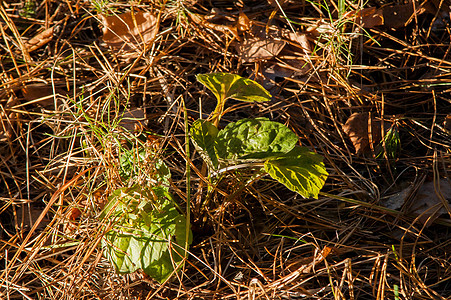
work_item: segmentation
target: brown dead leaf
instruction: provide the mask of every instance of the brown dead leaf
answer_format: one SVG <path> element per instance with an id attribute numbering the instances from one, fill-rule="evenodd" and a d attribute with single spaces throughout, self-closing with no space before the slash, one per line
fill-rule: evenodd
<path id="1" fill-rule="evenodd" d="M 400 5 L 388 6 L 381 8 L 383 16 L 384 22 L 384 26 L 388 28 L 395 29 L 399 28 L 404 27 L 410 23 L 411 21 L 415 19 L 415 15 L 417 16 L 427 11 L 421 6 L 417 6 L 415 11 L 412 3 L 410 4 Z"/>
<path id="2" fill-rule="evenodd" d="M 251 26 L 251 22 L 247 15 L 240 11 L 239 16 L 237 22 L 237 27 L 238 31 L 242 32 L 246 32 L 250 30 Z"/>
<path id="3" fill-rule="evenodd" d="M 50 109 L 55 109 L 55 105 L 54 92 L 53 88 L 51 84 L 41 83 L 32 83 L 26 85 L 22 90 L 22 94 L 24 98 L 28 104 L 36 104 L 42 107 Z M 55 93 L 63 96 L 72 93 L 72 91 L 67 91 L 67 89 L 63 88 L 61 84 L 55 84 Z M 57 106 L 62 104 L 60 97 L 57 97 Z"/>
<path id="4" fill-rule="evenodd" d="M 319 20 L 313 25 L 309 26 L 305 31 L 316 39 L 325 37 L 326 36 L 333 36 L 337 34 L 338 34 L 338 30 L 334 26 L 334 25 L 329 22 L 323 20 Z"/>
<path id="5" fill-rule="evenodd" d="M 144 109 L 140 108 L 132 108 L 134 109 L 130 109 L 125 112 L 122 119 L 119 123 L 119 125 L 125 129 L 130 132 L 137 132 L 142 131 L 143 127 L 142 123 L 145 119 L 145 113 Z"/>
<path id="6" fill-rule="evenodd" d="M 260 26 L 254 25 L 244 36 L 242 40 L 235 43 L 235 47 L 241 59 L 241 63 L 260 62 L 260 74 L 263 74 L 261 83 L 265 88 L 270 89 L 274 87 L 278 79 L 283 78 L 304 76 L 311 70 L 311 66 L 305 57 L 311 54 L 311 46 L 306 34 L 301 33 L 283 29 L 273 26 L 266 28 Z M 277 61 L 273 59 L 277 57 Z"/>
<path id="7" fill-rule="evenodd" d="M 423 183 L 419 188 L 417 193 L 413 201 L 413 204 L 410 212 L 419 215 L 419 221 L 426 226 L 430 225 L 441 215 L 448 213 L 448 211 L 445 205 L 449 207 L 451 199 L 451 186 L 450 182 L 446 179 L 442 179 L 438 181 L 438 185 L 437 189 L 432 181 Z M 442 201 L 446 201 L 445 203 Z"/>
<path id="8" fill-rule="evenodd" d="M 404 204 L 405 200 L 409 198 L 414 189 L 414 185 L 409 185 L 409 186 L 405 188 L 400 191 L 393 194 L 387 199 L 383 201 L 383 205 L 388 208 L 390 209 L 397 210 L 401 208 Z"/>
<path id="9" fill-rule="evenodd" d="M 72 208 L 69 215 L 69 220 L 73 222 L 77 220 L 82 214 L 82 213 L 80 209 L 75 207 L 76 208 Z"/>
<path id="10" fill-rule="evenodd" d="M 411 2 L 410 4 L 400 5 L 392 5 L 383 7 L 378 9 L 374 7 L 367 8 L 360 10 L 353 11 L 347 14 L 346 17 L 355 18 L 355 22 L 363 27 L 367 29 L 376 27 L 377 26 L 384 26 L 391 29 L 395 29 L 403 27 L 407 25 L 417 16 L 425 12 L 426 8 L 421 5 L 415 7 Z"/>
<path id="11" fill-rule="evenodd" d="M 103 26 L 103 41 L 111 48 L 116 51 L 120 50 L 124 51 L 137 50 L 142 50 L 144 46 L 152 42 L 158 32 L 157 21 L 157 17 L 149 12 L 138 12 L 136 13 L 128 12 L 119 15 L 107 16 L 100 16 Z"/>
<path id="12" fill-rule="evenodd" d="M 219 24 L 210 22 L 211 20 L 215 20 L 217 22 L 221 22 L 221 19 L 217 18 L 217 17 L 216 13 L 213 17 L 211 16 L 203 16 L 199 14 L 189 13 L 188 15 L 193 22 L 201 26 L 217 31 L 221 32 L 225 34 L 231 33 L 237 40 L 241 40 L 240 35 L 239 37 L 238 30 L 236 24 Z M 233 22 L 227 22 L 230 23 L 235 23 L 234 19 Z"/>
<path id="13" fill-rule="evenodd" d="M 38 49 L 45 45 L 52 40 L 54 31 L 54 27 L 51 27 L 41 32 L 29 40 L 24 42 L 24 45 L 29 53 Z"/>
<path id="14" fill-rule="evenodd" d="M 267 3 L 273 7 L 279 9 L 279 7 L 287 6 L 289 4 L 293 4 L 294 2 L 295 1 L 287 0 L 267 0 Z"/>
<path id="15" fill-rule="evenodd" d="M 236 44 L 236 48 L 240 56 L 243 63 L 252 62 L 271 59 L 279 55 L 286 45 L 289 44 L 302 50 L 302 52 L 310 54 L 311 52 L 311 46 L 305 34 L 298 33 L 294 33 L 288 30 L 282 30 L 272 26 L 267 33 L 265 28 L 254 26 L 251 33 L 245 36 L 242 42 Z"/>
<path id="16" fill-rule="evenodd" d="M 52 97 L 53 93 L 53 90 L 51 85 L 43 83 L 33 83 L 31 84 L 27 84 L 22 90 L 22 94 L 23 96 L 27 102 L 42 98 L 47 98 Z"/>
<path id="17" fill-rule="evenodd" d="M 262 72 L 262 73 L 266 78 L 271 80 L 275 83 L 277 78 L 282 78 L 289 77 L 293 74 L 293 70 L 290 69 L 277 64 L 268 64 L 268 66 L 265 66 Z M 264 86 L 270 88 L 268 87 L 272 87 L 272 85 L 265 84 Z"/>
<path id="18" fill-rule="evenodd" d="M 361 10 L 353 11 L 347 14 L 346 17 L 355 17 L 355 20 L 356 24 L 360 24 L 363 28 L 373 28 L 377 26 L 380 26 L 384 24 L 384 19 L 380 9 L 378 9 L 375 7 L 371 7 L 369 8 L 365 8 Z"/>
<path id="19" fill-rule="evenodd" d="M 450 12 L 451 10 L 451 2 L 448 0 L 428 0 L 430 1 L 425 1 L 424 5 L 428 12 L 434 15 L 439 11 L 444 12 Z"/>
<path id="20" fill-rule="evenodd" d="M 262 39 L 258 37 L 253 37 L 247 39 L 241 43 L 238 47 L 238 51 L 240 55 L 241 59 L 243 63 L 254 62 L 260 60 L 267 60 L 276 57 L 281 51 L 286 44 L 286 42 L 281 40 L 269 39 Z"/>
<path id="21" fill-rule="evenodd" d="M 351 141 L 356 151 L 356 154 L 360 154 L 370 150 L 370 143 L 373 145 L 377 145 L 381 141 L 382 137 L 381 130 L 382 122 L 376 119 L 369 113 L 353 113 L 348 119 L 343 127 L 343 131 L 347 134 Z M 388 121 L 384 121 L 384 133 L 388 130 L 391 124 L 392 123 Z"/>
<path id="22" fill-rule="evenodd" d="M 302 34 L 298 32 L 293 32 L 289 30 L 281 30 L 281 35 L 290 42 L 291 42 L 290 45 L 294 46 L 303 50 L 303 51 L 306 55 L 310 55 L 312 51 L 312 48 L 306 34 Z"/>

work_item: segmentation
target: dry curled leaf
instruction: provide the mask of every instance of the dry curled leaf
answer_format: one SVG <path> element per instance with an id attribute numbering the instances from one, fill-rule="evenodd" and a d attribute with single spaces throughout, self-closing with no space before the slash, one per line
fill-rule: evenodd
<path id="1" fill-rule="evenodd" d="M 240 11 L 239 16 L 237 22 L 237 27 L 238 31 L 243 32 L 247 32 L 251 27 L 251 22 L 247 15 Z"/>
<path id="2" fill-rule="evenodd" d="M 139 12 L 135 13 L 131 12 L 127 12 L 119 15 L 107 16 L 100 16 L 102 21 L 103 29 L 103 40 L 108 46 L 114 50 L 130 51 L 131 50 L 142 50 L 144 46 L 150 44 L 153 40 L 158 32 L 157 21 L 157 17 L 149 12 Z"/>
<path id="3" fill-rule="evenodd" d="M 26 47 L 28 52 L 31 52 L 36 50 L 42 47 L 52 40 L 54 31 L 54 27 L 51 27 L 41 32 L 29 40 L 24 42 L 24 46 Z"/>
<path id="4" fill-rule="evenodd" d="M 381 141 L 382 137 L 381 129 L 382 123 L 381 121 L 375 118 L 368 113 L 353 113 L 348 119 L 343 127 L 343 131 L 347 134 L 351 141 L 355 149 L 356 154 L 360 154 L 370 150 L 370 143 L 373 145 L 377 145 Z M 384 133 L 388 130 L 391 124 L 391 121 L 384 121 Z"/>

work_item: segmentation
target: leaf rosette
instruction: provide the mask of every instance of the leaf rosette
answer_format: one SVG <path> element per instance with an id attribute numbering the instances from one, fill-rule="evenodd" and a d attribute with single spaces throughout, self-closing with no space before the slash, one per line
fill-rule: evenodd
<path id="1" fill-rule="evenodd" d="M 189 245 L 192 239 L 191 232 L 186 244 L 186 220 L 184 216 L 179 213 L 173 203 L 171 196 L 163 186 L 143 187 L 135 184 L 132 188 L 122 188 L 115 191 L 110 195 L 108 203 L 100 216 L 111 222 L 112 226 L 105 234 L 101 242 L 106 257 L 114 266 L 117 272 L 122 274 L 133 272 L 141 268 L 147 275 L 163 283 L 169 276 L 183 265 L 184 256 L 186 252 L 184 248 L 185 244 Z"/>

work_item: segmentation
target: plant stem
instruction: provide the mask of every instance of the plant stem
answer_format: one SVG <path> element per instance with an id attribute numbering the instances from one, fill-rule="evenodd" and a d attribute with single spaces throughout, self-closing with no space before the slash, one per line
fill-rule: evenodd
<path id="1" fill-rule="evenodd" d="M 191 199 L 190 195 L 191 193 L 190 180 L 190 176 L 191 170 L 189 160 L 190 154 L 189 143 L 190 145 L 189 131 L 188 118 L 186 106 L 184 98 L 182 101 L 184 111 L 185 133 L 185 144 L 186 166 L 186 221 L 185 236 L 185 240 L 184 251 L 185 249 L 184 257 L 186 258 L 188 250 L 189 241 L 190 225 L 190 213 Z"/>
<path id="2" fill-rule="evenodd" d="M 216 107 L 212 115 L 212 123 L 217 127 L 218 127 L 220 119 L 224 111 L 225 101 L 227 99 L 218 99 L 218 102 Z"/>

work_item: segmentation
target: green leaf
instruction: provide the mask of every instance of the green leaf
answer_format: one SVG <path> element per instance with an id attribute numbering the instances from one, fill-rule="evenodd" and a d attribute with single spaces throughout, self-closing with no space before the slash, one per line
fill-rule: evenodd
<path id="1" fill-rule="evenodd" d="M 139 172 L 139 168 L 145 160 L 146 152 L 144 148 L 139 149 L 133 148 L 131 150 L 125 149 L 120 154 L 120 162 L 119 175 L 123 181 L 127 181 L 131 178 L 136 177 Z"/>
<path id="2" fill-rule="evenodd" d="M 218 166 L 218 160 L 217 155 L 215 149 L 215 141 L 218 134 L 218 128 L 211 123 L 205 120 L 196 120 L 193 124 L 190 130 L 191 139 L 196 148 L 204 160 L 206 162 L 216 170 Z"/>
<path id="3" fill-rule="evenodd" d="M 279 158 L 268 160 L 264 163 L 264 168 L 274 180 L 275 179 L 290 189 L 298 193 L 302 196 L 306 198 L 312 197 L 318 199 L 318 194 L 326 181 L 328 174 L 324 165 L 322 156 L 315 153 L 311 152 L 305 147 L 295 147 L 292 151 Z"/>
<path id="4" fill-rule="evenodd" d="M 235 161 L 240 160 L 261 160 L 282 155 L 292 150 L 298 141 L 297 135 L 284 125 L 280 123 L 271 121 L 266 118 L 258 118 L 256 119 L 243 119 L 234 123 L 230 123 L 223 129 L 219 131 L 217 138 L 216 149 L 219 157 L 223 159 Z"/>
<path id="5" fill-rule="evenodd" d="M 122 188 L 114 191 L 109 198 L 109 202 L 102 213 L 101 217 L 106 218 L 114 223 L 113 227 L 107 232 L 102 240 L 102 245 L 105 255 L 114 266 L 118 273 L 130 273 L 140 269 L 153 278 L 163 283 L 173 272 L 176 267 L 182 266 L 186 238 L 185 229 L 187 225 L 184 216 L 180 215 L 172 203 L 170 194 L 161 185 L 151 188 L 141 187 L 136 185 L 130 188 Z M 190 235 L 188 245 L 193 237 Z"/>
<path id="6" fill-rule="evenodd" d="M 219 102 L 224 101 L 229 98 L 232 98 L 236 100 L 248 102 L 262 102 L 271 100 L 271 94 L 259 84 L 252 80 L 234 74 L 224 73 L 212 73 L 210 74 L 200 74 L 196 76 L 197 80 L 200 82 L 213 92 Z"/>
<path id="7" fill-rule="evenodd" d="M 154 178 L 157 183 L 157 185 L 163 187 L 166 192 L 170 191 L 169 190 L 169 187 L 171 184 L 170 180 L 171 176 L 170 170 L 167 166 L 162 159 L 156 156 L 152 156 L 153 161 L 153 165 L 155 169 L 155 172 L 152 177 Z"/>
<path id="8" fill-rule="evenodd" d="M 398 128 L 395 123 L 386 133 L 383 139 L 375 149 L 376 155 L 377 158 L 381 158 L 385 156 L 386 159 L 395 159 L 401 147 L 401 143 Z M 385 143 L 385 148 L 384 146 Z"/>

